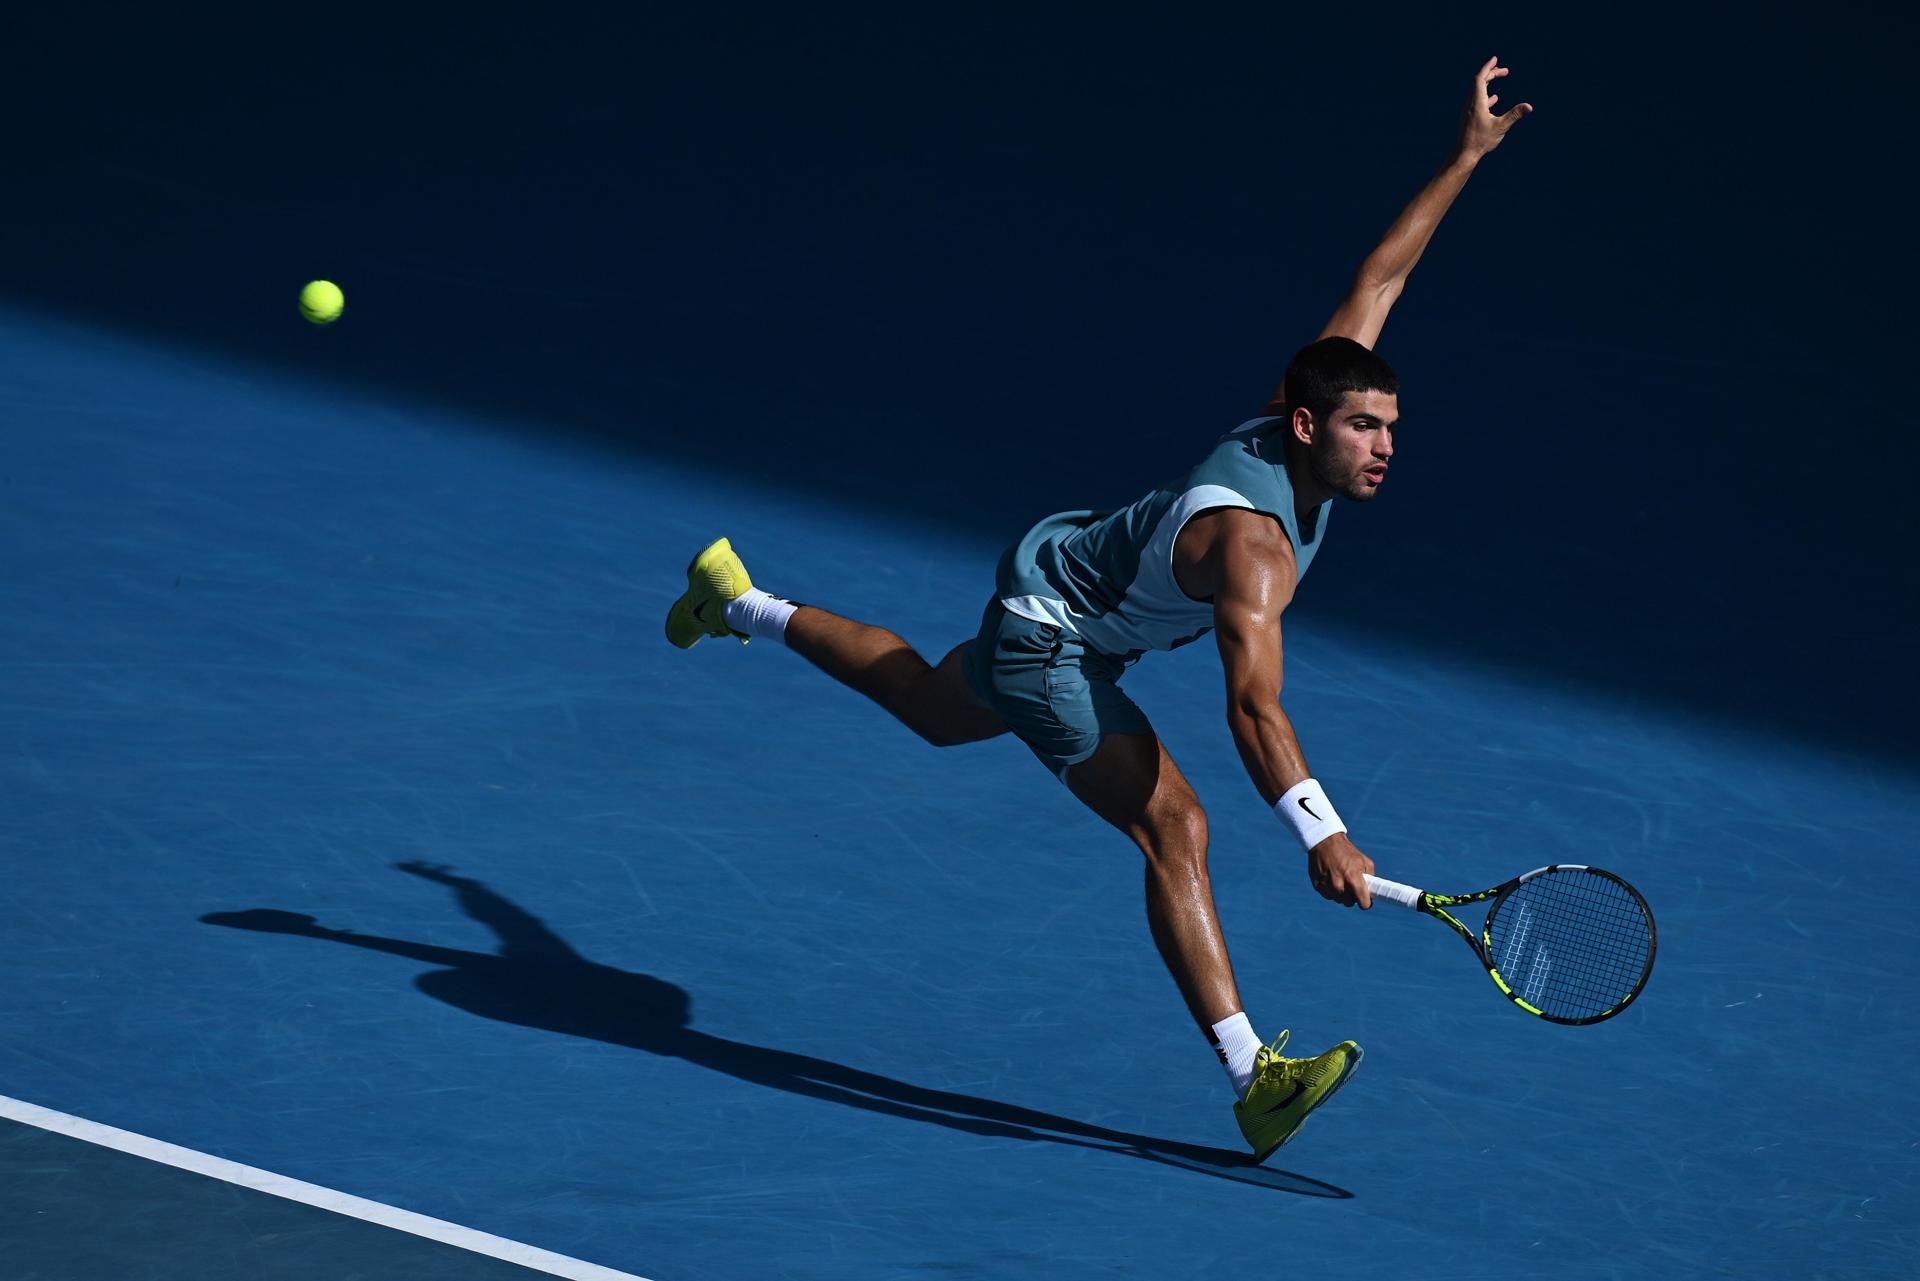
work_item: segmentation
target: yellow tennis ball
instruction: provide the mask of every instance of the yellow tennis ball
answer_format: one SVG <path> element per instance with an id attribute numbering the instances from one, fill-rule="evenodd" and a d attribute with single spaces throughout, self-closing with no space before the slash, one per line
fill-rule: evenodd
<path id="1" fill-rule="evenodd" d="M 304 286 L 299 295 L 299 305 L 302 315 L 309 321 L 317 325 L 329 324 L 338 319 L 344 309 L 344 296 L 342 290 L 333 282 L 325 280 L 315 280 Z"/>

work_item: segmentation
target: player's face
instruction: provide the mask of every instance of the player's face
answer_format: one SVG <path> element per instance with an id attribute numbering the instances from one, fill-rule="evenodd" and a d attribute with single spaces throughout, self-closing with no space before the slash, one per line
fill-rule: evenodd
<path id="1" fill-rule="evenodd" d="M 1383 484 L 1393 452 L 1393 429 L 1399 419 L 1396 395 L 1380 391 L 1348 392 L 1324 428 L 1316 430 L 1308 456 L 1315 478 L 1329 490 L 1356 501 L 1369 501 Z"/>

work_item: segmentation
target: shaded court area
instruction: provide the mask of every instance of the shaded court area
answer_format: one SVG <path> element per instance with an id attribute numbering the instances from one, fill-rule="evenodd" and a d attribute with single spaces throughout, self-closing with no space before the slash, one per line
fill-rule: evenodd
<path id="1" fill-rule="evenodd" d="M 1660 961 L 1645 997 L 1613 1023 L 1563 1030 L 1518 1015 L 1446 932 L 1400 914 L 1343 912 L 1319 900 L 1243 774 L 1221 722 L 1218 662 L 1204 645 L 1157 657 L 1126 678 L 1210 808 L 1216 893 L 1255 1027 L 1318 1045 L 1352 1035 L 1368 1052 L 1354 1083 L 1265 1167 L 1241 1161 L 1224 1082 L 1150 948 L 1139 903 L 1137 856 L 1008 739 L 940 752 L 772 645 L 667 647 L 658 626 L 693 550 L 726 532 L 768 588 L 891 626 L 929 653 L 972 633 L 1000 544 L 710 469 L 521 433 L 514 424 L 13 309 L 0 314 L 0 409 L 9 425 L 0 526 L 0 842 L 12 870 L 0 1015 L 0 1094 L 655 1281 L 681 1277 L 1172 1276 L 1289 1264 L 1365 1275 L 1905 1277 L 1920 1247 L 1919 1133 L 1899 1101 L 1920 1030 L 1906 997 L 1919 792 L 1908 769 L 1454 655 L 1316 614 L 1311 580 L 1288 624 L 1288 705 L 1315 770 L 1383 874 L 1441 890 L 1475 888 L 1544 862 L 1592 862 L 1630 877 L 1660 918 Z M 383 1243 L 362 1257 L 315 1211 L 258 1217 L 221 1190 L 7 1129 L 4 1221 L 69 1281 L 95 1277 L 261 1275 L 305 1253 L 342 1276 L 485 1276 Z M 1191 423 L 1196 452 L 1234 421 Z"/>

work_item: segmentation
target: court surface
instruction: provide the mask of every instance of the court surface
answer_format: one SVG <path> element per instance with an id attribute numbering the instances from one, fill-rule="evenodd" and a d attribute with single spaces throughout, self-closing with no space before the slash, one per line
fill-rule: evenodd
<path id="1" fill-rule="evenodd" d="M 892 627 L 936 655 L 975 626 L 999 545 L 636 454 L 545 444 L 527 430 L 14 311 L 0 313 L 0 412 L 8 423 L 0 522 L 0 839 L 9 869 L 0 1095 L 648 1279 L 1239 1275 L 1258 1269 L 1432 1278 L 1910 1277 L 1920 1255 L 1919 1130 L 1905 1101 L 1920 1030 L 1911 1002 L 1919 797 L 1911 775 L 1513 672 L 1423 655 L 1416 630 L 1356 632 L 1316 620 L 1310 583 L 1289 623 L 1287 701 L 1316 770 L 1382 873 L 1439 890 L 1473 888 L 1547 861 L 1593 862 L 1631 877 L 1659 916 L 1659 963 L 1645 998 L 1614 1023 L 1564 1030 L 1518 1015 L 1443 929 L 1397 912 L 1344 912 L 1320 901 L 1241 770 L 1221 719 L 1218 659 L 1206 644 L 1150 659 L 1127 678 L 1211 811 L 1215 884 L 1255 1028 L 1315 1047 L 1354 1036 L 1368 1055 L 1352 1086 L 1264 1168 L 1243 1162 L 1223 1079 L 1148 943 L 1133 849 L 1088 814 L 1012 739 L 938 751 L 774 645 L 668 647 L 658 625 L 694 549 L 725 532 L 770 589 Z M 18 1278 L 495 1276 L 495 1262 L 201 1179 L 9 1124 L 0 1238 Z"/>

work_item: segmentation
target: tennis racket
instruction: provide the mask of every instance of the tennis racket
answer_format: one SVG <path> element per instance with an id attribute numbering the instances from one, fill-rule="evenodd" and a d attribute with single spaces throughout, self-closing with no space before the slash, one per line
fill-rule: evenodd
<path id="1" fill-rule="evenodd" d="M 1593 1024 L 1618 1014 L 1641 993 L 1651 972 L 1656 948 L 1655 922 L 1643 896 L 1622 878 L 1597 868 L 1575 865 L 1552 865 L 1527 873 L 1494 888 L 1462 895 L 1438 895 L 1369 875 L 1365 878 L 1374 897 L 1429 915 L 1451 926 L 1472 948 L 1501 992 L 1526 1012 L 1551 1022 L 1569 1025 Z M 1446 909 L 1490 899 L 1493 903 L 1478 936 Z"/>

